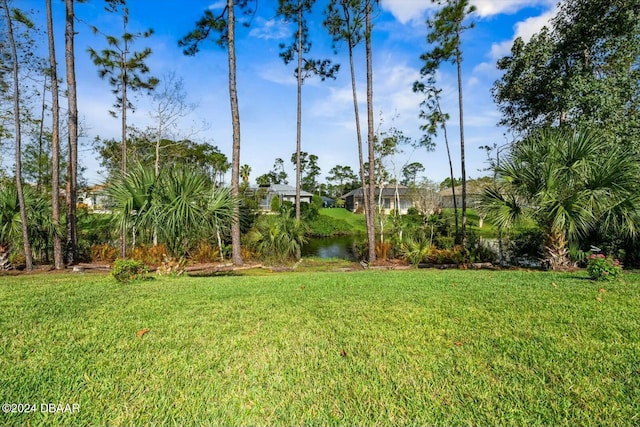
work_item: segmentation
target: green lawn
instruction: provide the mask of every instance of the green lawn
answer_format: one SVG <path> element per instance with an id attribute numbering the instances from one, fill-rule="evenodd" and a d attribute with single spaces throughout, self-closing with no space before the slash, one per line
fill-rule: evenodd
<path id="1" fill-rule="evenodd" d="M 365 233 L 366 231 L 366 227 L 365 218 L 364 214 L 355 214 L 343 208 L 321 208 L 319 211 L 320 215 L 329 216 L 329 217 L 347 222 L 351 226 L 353 234 L 358 232 Z"/>
<path id="2" fill-rule="evenodd" d="M 467 222 L 468 230 L 473 232 L 478 236 L 486 238 L 497 238 L 498 234 L 498 228 L 486 219 L 483 222 L 483 228 L 479 227 L 479 213 L 474 209 L 469 208 L 467 211 Z M 535 222 L 529 219 L 523 219 L 522 223 L 520 223 L 514 226 L 509 230 L 505 230 L 505 233 L 516 231 L 522 231 L 532 229 L 536 227 Z M 445 208 L 443 211 L 444 217 L 449 218 L 452 225 L 452 230 L 454 229 L 455 219 L 455 212 L 453 208 Z M 459 207 L 459 221 L 461 221 L 461 210 Z"/>
<path id="3" fill-rule="evenodd" d="M 627 274 L 619 284 L 591 283 L 583 272 L 575 273 L 413 270 L 392 272 L 308 273 L 270 274 L 262 276 L 165 279 L 122 285 L 100 274 L 0 277 L 0 403 L 80 404 L 80 412 L 65 414 L 25 413 L 0 414 L 0 425 L 558 425 L 640 425 L 640 275 Z M 144 327 L 151 330 L 141 338 L 135 334 Z"/>

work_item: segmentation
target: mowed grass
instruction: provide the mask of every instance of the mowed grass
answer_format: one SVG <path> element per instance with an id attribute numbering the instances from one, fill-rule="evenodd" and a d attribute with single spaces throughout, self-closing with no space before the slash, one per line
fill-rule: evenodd
<path id="1" fill-rule="evenodd" d="M 353 233 L 362 232 L 362 233 L 366 232 L 365 218 L 364 214 L 356 214 L 351 212 L 346 209 L 342 208 L 322 208 L 318 211 L 320 215 L 328 216 L 336 219 L 344 221 L 350 225 Z"/>
<path id="2" fill-rule="evenodd" d="M 1 425 L 515 425 L 640 425 L 640 275 L 626 274 L 623 282 L 605 285 L 587 280 L 584 273 L 571 273 L 421 270 L 396 272 L 302 273 L 230 277 L 162 279 L 121 286 L 105 275 L 63 275 L 0 277 L 0 403 L 33 403 L 80 404 L 80 412 L 70 414 L 0 414 Z M 141 338 L 135 332 L 150 328 Z"/>

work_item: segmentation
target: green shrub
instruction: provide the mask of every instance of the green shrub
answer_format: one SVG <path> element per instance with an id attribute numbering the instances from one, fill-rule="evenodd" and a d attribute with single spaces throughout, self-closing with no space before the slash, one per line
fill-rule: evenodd
<path id="1" fill-rule="evenodd" d="M 424 239 L 419 239 L 409 238 L 400 244 L 400 256 L 415 266 L 425 261 L 428 257 L 431 251 L 431 246 L 428 240 Z"/>
<path id="2" fill-rule="evenodd" d="M 120 283 L 127 283 L 131 281 L 138 280 L 146 278 L 148 270 L 145 264 L 141 261 L 122 259 L 115 260 L 114 266 L 111 271 L 111 275 Z"/>
<path id="3" fill-rule="evenodd" d="M 17 252 L 12 252 L 9 256 L 8 260 L 10 264 L 14 269 L 18 270 L 22 270 L 26 268 L 26 260 L 25 256 L 21 253 L 16 251 Z"/>
<path id="4" fill-rule="evenodd" d="M 356 258 L 356 259 L 361 260 L 368 260 L 368 242 L 366 237 L 362 238 L 363 237 L 353 240 L 352 247 L 352 252 Z"/>
<path id="5" fill-rule="evenodd" d="M 279 197 L 273 197 L 271 200 L 270 205 L 271 211 L 274 212 L 279 212 L 281 208 L 281 203 Z"/>
<path id="6" fill-rule="evenodd" d="M 587 263 L 587 271 L 591 279 L 601 281 L 605 280 L 610 281 L 617 279 L 622 273 L 622 267 L 618 259 L 609 256 L 607 257 L 602 254 L 594 254 L 589 256 Z"/>
<path id="7" fill-rule="evenodd" d="M 478 262 L 482 263 L 487 262 L 495 262 L 497 258 L 496 252 L 480 237 L 473 231 L 469 231 L 467 234 L 467 248 L 469 255 L 469 260 L 472 262 Z"/>
<path id="8" fill-rule="evenodd" d="M 455 238 L 452 236 L 437 236 L 435 240 L 436 244 L 436 246 L 440 249 L 452 249 L 455 245 Z"/>
<path id="9" fill-rule="evenodd" d="M 507 243 L 506 246 L 508 251 L 512 257 L 527 257 L 538 258 L 542 257 L 543 234 L 542 229 L 534 229 L 514 230 L 506 239 Z"/>
<path id="10" fill-rule="evenodd" d="M 308 229 L 305 223 L 292 218 L 289 211 L 287 210 L 278 215 L 268 215 L 260 218 L 256 223 L 254 227 L 247 237 L 246 240 L 250 248 L 264 260 L 283 262 L 297 257 L 307 240 L 306 236 Z"/>
<path id="11" fill-rule="evenodd" d="M 463 250 L 460 246 L 455 246 L 450 249 L 432 249 L 429 253 L 427 257 L 427 261 L 434 264 L 462 264 L 465 260 L 465 254 Z"/>
<path id="12" fill-rule="evenodd" d="M 321 197 L 317 195 L 313 195 L 310 203 L 301 203 L 301 212 L 302 218 L 306 221 L 311 221 L 317 219 L 319 215 L 319 211 L 322 207 L 323 202 Z"/>

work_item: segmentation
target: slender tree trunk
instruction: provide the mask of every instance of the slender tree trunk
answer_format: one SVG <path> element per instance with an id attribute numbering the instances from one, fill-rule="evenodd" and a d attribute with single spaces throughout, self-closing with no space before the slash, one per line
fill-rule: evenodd
<path id="1" fill-rule="evenodd" d="M 13 94 L 14 98 L 13 103 L 15 127 L 15 171 L 16 187 L 18 195 L 21 223 L 26 269 L 29 271 L 33 270 L 33 262 L 29 237 L 25 202 L 22 184 L 21 157 L 21 139 L 20 106 L 19 73 L 19 68 L 17 51 L 13 31 L 13 27 L 7 2 L 7 0 L 2 0 L 4 9 L 8 32 L 8 40 L 10 45 L 12 65 L 13 81 L 14 89 Z"/>
<path id="2" fill-rule="evenodd" d="M 68 112 L 69 154 L 67 188 L 66 196 L 67 214 L 67 219 L 66 223 L 67 233 L 66 239 L 67 261 L 68 264 L 72 264 L 77 263 L 78 251 L 76 205 L 77 197 L 77 157 L 78 135 L 78 114 L 76 84 L 75 67 L 75 55 L 74 40 L 75 36 L 74 23 L 75 16 L 73 0 L 65 0 L 66 12 L 65 45 L 66 71 L 68 91 Z"/>
<path id="3" fill-rule="evenodd" d="M 59 232 L 60 222 L 60 181 L 59 175 L 60 159 L 59 104 L 59 90 L 57 76 L 57 67 L 54 38 L 51 0 L 46 0 L 47 23 L 50 65 L 51 81 L 52 105 L 52 208 L 52 221 L 54 229 L 53 238 L 54 269 L 63 269 L 64 265 L 62 247 L 62 240 Z"/>
<path id="4" fill-rule="evenodd" d="M 239 179 L 240 157 L 240 120 L 237 93 L 236 80 L 235 30 L 234 0 L 227 0 L 228 14 L 228 33 L 227 37 L 228 47 L 229 79 L 229 88 L 233 135 L 232 160 L 231 195 L 235 198 L 239 198 Z M 235 203 L 234 210 L 234 220 L 231 227 L 232 247 L 232 260 L 235 266 L 239 266 L 243 265 L 243 261 L 241 252 L 240 231 L 240 214 L 239 205 Z"/>
<path id="5" fill-rule="evenodd" d="M 126 133 L 127 119 L 127 69 L 126 65 L 128 49 L 128 43 L 125 39 L 121 67 L 121 86 L 122 90 L 121 121 L 121 172 L 124 177 L 127 172 L 127 137 Z M 127 218 L 125 218 L 122 224 L 120 232 L 120 258 L 126 258 L 127 241 L 126 226 Z M 126 32 L 126 26 L 127 20 L 126 16 L 123 16 L 123 31 Z"/>
<path id="6" fill-rule="evenodd" d="M 155 151 L 154 172 L 156 180 L 158 179 L 160 170 L 159 164 L 160 158 L 160 148 L 162 137 L 162 118 L 159 123 L 156 141 Z M 154 221 L 153 234 L 152 238 L 154 247 L 158 245 L 158 230 L 157 226 Z M 215 179 L 214 184 L 215 186 Z"/>
<path id="7" fill-rule="evenodd" d="M 457 23 L 456 39 L 458 44 L 456 48 L 456 56 L 458 88 L 459 114 L 461 161 L 462 189 L 462 213 L 461 236 L 461 243 L 463 250 L 465 250 L 467 241 L 466 230 L 466 224 L 467 220 L 466 211 L 466 178 L 465 155 L 464 129 L 463 110 L 462 76 L 461 65 L 462 59 L 460 49 L 460 27 L 461 23 Z"/>
<path id="8" fill-rule="evenodd" d="M 360 171 L 360 174 L 362 185 L 364 210 L 367 230 L 368 243 L 370 247 L 373 246 L 375 251 L 375 234 L 372 238 L 369 232 L 373 225 L 374 220 L 371 216 L 368 208 L 369 204 L 368 202 L 369 197 L 366 185 L 362 141 L 357 94 L 353 56 L 353 48 L 349 42 L 349 53 L 350 69 L 355 118 Z"/>
<path id="9" fill-rule="evenodd" d="M 162 128 L 162 120 L 160 120 L 160 121 L 156 138 L 155 152 L 154 169 L 156 179 L 159 176 L 160 168 L 159 164 L 160 160 L 160 149 L 163 129 Z M 214 181 L 215 183 L 215 178 Z"/>
<path id="10" fill-rule="evenodd" d="M 47 77 L 45 74 L 44 78 L 42 98 L 41 120 L 40 122 L 38 140 L 37 171 L 36 191 L 40 193 L 43 181 L 42 174 L 43 176 L 42 165 L 43 139 L 44 129 L 44 123 L 46 108 Z"/>
<path id="11" fill-rule="evenodd" d="M 297 83 L 297 120 L 296 143 L 296 196 L 295 201 L 296 219 L 300 220 L 301 215 L 300 202 L 301 176 L 301 142 L 302 98 L 302 57 L 303 53 L 302 44 L 302 6 L 298 0 L 298 14 L 297 55 L 298 68 Z"/>
<path id="12" fill-rule="evenodd" d="M 372 219 L 369 224 L 367 232 L 369 243 L 369 261 L 373 263 L 376 259 L 375 246 L 375 231 L 373 219 L 375 215 L 375 210 L 373 201 L 375 198 L 375 170 L 374 165 L 375 161 L 374 142 L 373 105 L 372 61 L 371 40 L 371 33 L 372 29 L 371 16 L 372 11 L 371 0 L 367 0 L 365 40 L 367 79 L 367 107 L 368 129 L 368 156 L 369 168 L 368 205 L 369 215 Z"/>
<path id="13" fill-rule="evenodd" d="M 384 213 L 383 196 L 384 182 L 380 182 L 378 185 L 379 189 L 377 209 L 378 209 L 378 213 L 380 228 L 380 242 L 384 244 Z M 374 196 L 375 198 L 375 193 Z"/>
<path id="14" fill-rule="evenodd" d="M 450 150 L 448 135 L 446 124 L 443 120 L 442 126 L 448 159 L 452 191 L 454 211 L 455 227 L 455 231 L 456 241 L 459 237 L 459 231 L 458 210 L 455 189 L 455 183 L 452 160 Z M 441 109 L 440 104 L 438 99 L 436 99 L 436 106 L 440 115 L 440 117 L 444 117 Z"/>
<path id="15" fill-rule="evenodd" d="M 225 258 L 224 257 L 223 245 L 222 242 L 221 235 L 220 231 L 218 227 L 216 227 L 216 236 L 218 244 L 218 246 L 220 254 L 220 258 L 221 262 L 224 262 Z"/>

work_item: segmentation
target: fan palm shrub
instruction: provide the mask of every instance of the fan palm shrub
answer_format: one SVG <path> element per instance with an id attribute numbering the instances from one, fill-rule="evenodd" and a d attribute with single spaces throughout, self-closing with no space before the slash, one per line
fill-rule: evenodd
<path id="1" fill-rule="evenodd" d="M 284 262 L 293 259 L 299 259 L 302 247 L 307 241 L 308 226 L 304 222 L 291 217 L 291 208 L 287 208 L 277 215 L 266 215 L 260 218 L 254 226 L 248 237 L 250 244 L 256 253 L 264 259 L 277 262 Z"/>
<path id="2" fill-rule="evenodd" d="M 569 266 L 568 242 L 580 242 L 591 231 L 596 230 L 600 232 L 633 237 L 637 235 L 640 222 L 639 162 L 633 155 L 612 147 L 594 131 L 550 128 L 536 132 L 514 144 L 506 159 L 494 167 L 498 181 L 495 186 L 484 191 L 481 201 L 481 209 L 497 226 L 508 227 L 526 217 L 533 218 L 543 231 L 543 258 L 550 268 L 559 269 Z"/>
<path id="3" fill-rule="evenodd" d="M 108 191 L 113 201 L 115 213 L 115 221 L 133 235 L 140 239 L 140 243 L 149 242 L 155 234 L 158 241 L 166 245 L 172 256 L 184 256 L 188 250 L 202 240 L 229 228 L 233 217 L 233 208 L 237 202 L 231 195 L 228 189 L 220 188 L 216 189 L 207 175 L 201 171 L 185 168 L 174 168 L 161 171 L 157 177 L 153 169 L 139 165 L 125 175 L 119 176 L 109 186 Z"/>
<path id="4" fill-rule="evenodd" d="M 413 237 L 408 237 L 401 242 L 399 252 L 401 257 L 415 266 L 425 261 L 428 257 L 433 247 L 427 238 Z"/>
<path id="5" fill-rule="evenodd" d="M 189 248 L 201 241 L 203 237 L 213 236 L 216 232 L 228 230 L 233 220 L 233 210 L 237 203 L 227 188 L 215 188 L 207 176 L 199 171 L 185 168 L 178 168 L 167 171 L 161 175 L 154 213 L 160 227 L 161 234 L 169 249 L 172 253 L 187 252 Z"/>
<path id="6" fill-rule="evenodd" d="M 114 215 L 113 219 L 119 228 L 132 236 L 134 245 L 141 240 L 146 241 L 157 225 L 156 218 L 153 211 L 154 203 L 154 194 L 157 188 L 157 178 L 153 168 L 144 166 L 138 163 L 126 173 L 116 175 L 107 187 L 107 192 L 113 204 Z"/>
<path id="7" fill-rule="evenodd" d="M 22 236 L 21 231 L 21 223 L 18 200 L 18 196 L 15 185 L 7 184 L 0 187 L 0 245 L 11 247 L 18 244 L 21 240 Z"/>
<path id="8" fill-rule="evenodd" d="M 53 226 L 50 202 L 41 194 L 37 193 L 26 185 L 23 189 L 27 213 L 28 227 L 32 250 L 39 255 L 40 261 L 47 261 L 52 248 L 52 240 L 55 233 L 62 233 L 61 229 Z M 0 186 L 0 245 L 7 248 L 18 247 L 22 245 L 22 236 L 20 211 L 17 191 L 14 183 L 8 183 Z"/>

